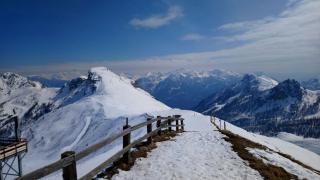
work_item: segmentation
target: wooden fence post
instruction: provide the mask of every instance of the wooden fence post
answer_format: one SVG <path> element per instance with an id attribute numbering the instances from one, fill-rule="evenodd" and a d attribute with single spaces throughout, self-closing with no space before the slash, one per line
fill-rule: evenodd
<path id="1" fill-rule="evenodd" d="M 152 131 L 152 124 L 153 123 L 147 125 L 147 133 L 151 133 Z M 151 144 L 152 142 L 152 137 L 151 136 L 147 138 L 147 144 Z M 147 118 L 147 121 L 151 121 L 153 119 L 151 118 Z"/>
<path id="2" fill-rule="evenodd" d="M 74 160 L 70 163 L 72 164 L 66 165 L 68 166 L 63 167 L 63 179 L 66 180 L 77 180 L 77 173 L 75 157 L 75 152 L 73 151 L 67 151 L 61 154 L 61 159 L 72 156 L 74 156 Z"/>
<path id="3" fill-rule="evenodd" d="M 157 121 L 156 125 L 157 123 L 157 127 L 158 129 L 161 125 L 161 117 L 159 116 L 157 116 Z M 161 128 L 158 132 L 158 135 L 161 135 Z"/>
<path id="4" fill-rule="evenodd" d="M 226 122 L 224 120 L 224 130 L 226 130 Z"/>
<path id="5" fill-rule="evenodd" d="M 219 118 L 219 124 L 220 126 L 219 127 L 221 131 L 221 120 Z"/>
<path id="6" fill-rule="evenodd" d="M 174 115 L 176 128 L 176 131 L 179 132 L 179 118 L 182 116 L 178 115 Z"/>
<path id="7" fill-rule="evenodd" d="M 184 131 L 184 119 L 182 117 L 181 122 L 181 129 L 183 133 Z"/>
<path id="8" fill-rule="evenodd" d="M 172 129 L 172 126 L 171 128 L 172 122 L 171 124 L 172 121 L 171 116 L 168 116 L 168 127 L 169 125 L 168 129 L 171 133 Z"/>
<path id="9" fill-rule="evenodd" d="M 176 128 L 176 132 L 180 131 L 179 130 L 179 121 L 177 117 L 175 121 Z"/>
<path id="10" fill-rule="evenodd" d="M 129 133 L 123 136 L 123 148 L 124 148 L 130 144 L 131 134 L 131 132 L 129 132 Z M 124 163 L 129 164 L 131 162 L 130 151 L 129 149 L 123 156 L 123 159 Z M 129 126 L 128 122 L 128 118 L 126 118 L 126 124 L 127 125 L 123 126 L 123 130 L 125 130 L 129 128 L 131 128 L 131 126 Z"/>

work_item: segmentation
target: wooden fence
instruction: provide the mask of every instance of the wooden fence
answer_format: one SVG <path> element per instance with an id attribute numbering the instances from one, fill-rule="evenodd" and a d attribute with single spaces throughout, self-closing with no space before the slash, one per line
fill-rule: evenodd
<path id="1" fill-rule="evenodd" d="M 227 130 L 226 123 L 227 122 L 223 121 L 223 129 L 222 128 L 222 124 L 221 119 L 218 119 L 219 123 L 219 125 L 217 124 L 216 119 L 214 116 L 210 116 L 210 120 L 212 124 L 213 123 L 217 128 L 217 129 L 221 130 Z"/>
<path id="2" fill-rule="evenodd" d="M 77 174 L 77 170 L 76 166 L 78 161 L 105 146 L 111 143 L 117 139 L 123 137 L 123 148 L 115 154 L 96 167 L 79 179 L 86 180 L 94 178 L 97 174 L 101 172 L 113 163 L 123 157 L 124 163 L 129 163 L 130 157 L 130 149 L 143 141 L 147 139 L 147 143 L 152 143 L 152 136 L 157 134 L 161 134 L 162 129 L 166 128 L 170 131 L 172 131 L 172 127 L 176 127 L 176 131 L 179 131 L 179 126 L 183 132 L 184 128 L 184 119 L 179 115 L 173 115 L 175 116 L 161 117 L 160 116 L 154 117 L 148 117 L 146 122 L 141 123 L 131 127 L 128 123 L 128 120 L 127 120 L 122 132 L 113 135 L 87 148 L 80 152 L 76 153 L 73 151 L 68 151 L 61 154 L 61 159 L 27 174 L 16 179 L 20 180 L 24 180 L 37 179 L 41 178 L 58 171 L 62 169 L 62 175 L 64 180 L 74 180 L 78 179 Z M 131 141 L 131 132 L 146 126 L 147 128 L 147 133 L 143 136 L 132 142 Z M 152 130 L 152 124 L 156 121 L 156 129 Z M 175 122 L 175 125 L 171 124 Z"/>

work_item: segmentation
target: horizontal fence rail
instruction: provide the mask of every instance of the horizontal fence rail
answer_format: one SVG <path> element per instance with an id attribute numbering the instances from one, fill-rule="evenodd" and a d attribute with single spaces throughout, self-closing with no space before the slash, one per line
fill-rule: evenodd
<path id="1" fill-rule="evenodd" d="M 173 116 L 163 117 L 159 116 L 155 117 L 148 117 L 146 121 L 131 127 L 128 123 L 128 119 L 126 120 L 126 124 L 121 132 L 110 136 L 107 138 L 77 153 L 70 151 L 65 152 L 61 154 L 61 159 L 16 179 L 21 180 L 38 179 L 46 176 L 61 170 L 63 171 L 63 179 L 73 180 L 78 179 L 76 168 L 76 162 L 80 160 L 103 147 L 108 145 L 117 139 L 123 137 L 123 149 L 122 149 L 99 165 L 80 178 L 79 179 L 84 180 L 92 179 L 94 177 L 105 169 L 111 164 L 121 158 L 126 158 L 126 161 L 129 161 L 129 155 L 130 149 L 147 139 L 147 143 L 152 143 L 152 136 L 156 135 L 156 134 L 160 135 L 163 128 L 168 128 L 169 131 L 172 131 L 172 127 L 176 127 L 176 131 L 179 131 L 179 127 L 184 132 L 184 119 L 179 115 L 175 115 Z M 131 132 L 146 126 L 147 128 L 147 134 L 130 143 Z M 156 121 L 156 129 L 152 130 L 152 124 Z M 176 123 L 173 126 L 172 123 Z"/>

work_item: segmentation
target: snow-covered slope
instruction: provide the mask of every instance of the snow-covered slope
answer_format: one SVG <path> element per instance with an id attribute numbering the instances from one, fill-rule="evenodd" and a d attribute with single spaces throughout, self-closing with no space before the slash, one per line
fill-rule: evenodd
<path id="1" fill-rule="evenodd" d="M 6 134 L 7 129 L 1 125 L 3 123 L 5 123 L 4 120 L 8 115 L 16 114 L 23 121 L 20 123 L 24 124 L 28 121 L 33 120 L 42 115 L 46 111 L 46 107 L 50 104 L 50 99 L 55 96 L 57 89 L 53 89 L 43 88 L 41 84 L 37 82 L 31 81 L 24 77 L 17 74 L 8 72 L 6 73 L 0 74 L 0 120 L 1 129 L 0 134 L 2 135 Z M 39 111 L 40 108 L 43 111 Z"/>
<path id="2" fill-rule="evenodd" d="M 304 148 L 316 153 L 319 155 L 320 155 L 320 139 L 314 138 L 305 138 L 301 136 L 299 136 L 289 133 L 284 132 L 280 132 L 277 136 L 277 138 L 279 138 L 285 141 L 290 142 Z"/>
<path id="3" fill-rule="evenodd" d="M 217 92 L 233 84 L 241 79 L 241 75 L 231 72 L 223 70 L 203 71 L 199 71 L 183 70 L 185 69 L 162 74 L 164 73 L 150 73 L 145 76 L 140 78 L 136 80 L 135 85 L 147 91 L 157 99 L 171 107 L 177 108 L 188 109 L 192 109 L 203 99 L 208 96 L 212 93 Z"/>
<path id="4" fill-rule="evenodd" d="M 23 162 L 24 174 L 60 158 L 60 153 L 69 150 L 79 151 L 113 134 L 121 131 L 125 121 L 125 117 L 129 117 L 129 125 L 134 125 L 146 120 L 146 113 L 155 116 L 159 115 L 164 116 L 180 114 L 185 118 L 185 128 L 188 132 L 177 138 L 177 142 L 171 141 L 157 150 L 158 154 L 153 157 L 157 159 L 161 158 L 163 161 L 152 161 L 153 164 L 146 163 L 147 167 L 140 165 L 144 173 L 149 168 L 155 167 L 170 168 L 175 165 L 179 167 L 180 177 L 226 178 L 240 178 L 261 179 L 260 175 L 252 169 L 232 151 L 230 144 L 223 140 L 223 136 L 210 124 L 209 117 L 195 112 L 175 109 L 171 109 L 155 99 L 143 90 L 134 87 L 128 79 L 117 75 L 106 68 L 100 67 L 90 69 L 87 77 L 79 77 L 65 84 L 59 91 L 55 90 L 49 100 L 50 110 L 42 115 L 37 120 L 24 124 L 22 135 L 29 140 L 28 151 Z M 286 153 L 315 168 L 319 167 L 320 158 L 315 154 L 289 143 L 260 136 L 256 139 L 252 138 L 258 136 L 228 124 L 229 127 L 242 135 L 260 143 L 261 139 L 272 148 Z M 122 148 L 122 143 L 120 139 L 77 163 L 77 169 L 79 177 L 90 170 Z M 133 140 L 145 133 L 146 128 L 139 130 L 132 134 Z M 302 169 L 302 177 L 310 177 L 314 174 L 307 173 Z M 54 174 L 48 179 L 60 179 L 62 175 Z M 167 174 L 161 174 L 179 179 L 179 176 L 171 176 Z M 192 169 L 189 167 L 194 167 L 195 174 L 191 175 Z M 50 91 L 54 89 L 41 89 L 40 91 Z M 179 154 L 183 157 L 175 161 Z M 154 173 L 174 171 L 154 171 Z M 199 161 L 193 161 L 196 157 Z M 39 94 L 37 98 L 42 99 Z M 139 175 L 134 177 L 139 179 Z"/>
<path id="5" fill-rule="evenodd" d="M 280 152 L 286 154 L 299 161 L 317 170 L 320 170 L 320 156 L 317 154 L 308 150 L 293 144 L 274 137 L 269 137 L 249 132 L 243 129 L 226 122 L 227 129 L 234 133 L 239 135 L 254 142 L 256 142 L 265 146 L 277 152 Z M 221 120 L 222 122 L 223 124 L 223 120 Z"/>
<path id="6" fill-rule="evenodd" d="M 310 137 L 320 137 L 319 123 L 318 119 L 320 110 L 320 91 L 313 91 L 303 88 L 296 80 L 286 80 L 278 84 L 276 81 L 263 77 L 259 77 L 252 75 L 246 75 L 240 83 L 219 93 L 216 93 L 204 100 L 199 104 L 196 110 L 208 114 L 214 114 L 221 118 L 252 131 L 256 131 L 270 135 L 274 135 L 278 132 L 282 132 L 282 131 Z"/>
<path id="7" fill-rule="evenodd" d="M 54 160 L 59 156 L 61 152 L 72 149 L 78 151 L 95 142 L 115 132 L 119 132 L 124 123 L 124 116 L 129 116 L 133 119 L 131 123 L 134 119 L 145 120 L 143 114 L 150 112 L 170 109 L 168 107 L 152 98 L 149 94 L 140 89 L 134 88 L 128 79 L 118 76 L 106 68 L 92 68 L 86 78 L 78 78 L 72 81 L 62 88 L 54 99 L 54 108 L 51 112 L 44 115 L 35 122 L 31 124 L 23 131 L 23 135 L 30 141 L 29 146 L 29 151 L 26 156 L 26 160 L 31 162 L 24 165 L 27 172 L 41 165 L 44 165 Z"/>
<path id="8" fill-rule="evenodd" d="M 149 154 L 147 158 L 142 158 L 137 161 L 130 171 L 121 171 L 112 178 L 116 180 L 133 179 L 158 179 L 252 179 L 263 179 L 257 171 L 250 168 L 247 162 L 243 161 L 231 148 L 231 144 L 225 141 L 222 134 L 211 124 L 210 117 L 192 111 L 180 110 L 174 110 L 160 112 L 164 116 L 172 114 L 180 114 L 185 118 L 186 130 L 187 132 L 177 137 L 172 141 L 162 142 L 156 145 L 159 146 Z M 291 156 L 305 164 L 311 166 L 312 168 L 320 170 L 320 156 L 314 153 L 292 144 L 275 138 L 271 138 L 251 133 L 226 122 L 227 129 L 254 142 L 260 143 L 274 151 L 255 149 L 249 149 L 253 155 L 262 154 L 268 157 L 260 159 L 269 161 L 265 163 L 270 163 L 282 167 L 288 172 L 298 176 L 299 179 L 319 179 L 320 175 L 317 174 L 288 159 L 281 156 L 274 152 L 280 152 Z"/>
<path id="9" fill-rule="evenodd" d="M 224 136 L 211 124 L 208 116 L 204 116 L 198 113 L 192 111 L 180 110 L 169 110 L 171 111 L 161 112 L 163 116 L 174 114 L 182 114 L 182 117 L 185 118 L 186 132 L 181 135 L 176 137 L 173 141 L 168 141 L 157 144 L 158 147 L 149 154 L 147 158 L 143 158 L 137 161 L 130 171 L 121 171 L 112 178 L 115 180 L 132 179 L 146 180 L 151 178 L 156 180 L 167 179 L 186 179 L 190 180 L 203 179 L 251 179 L 253 180 L 262 178 L 257 171 L 250 168 L 232 149 L 230 144 L 223 139 Z"/>

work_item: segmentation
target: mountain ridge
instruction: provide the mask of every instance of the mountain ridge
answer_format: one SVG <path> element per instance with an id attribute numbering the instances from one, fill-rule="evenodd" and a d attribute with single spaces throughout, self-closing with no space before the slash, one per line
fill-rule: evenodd
<path id="1" fill-rule="evenodd" d="M 284 81 L 268 89 L 258 89 L 255 84 L 250 84 L 250 82 L 245 75 L 244 79 L 236 85 L 221 92 L 213 94 L 206 99 L 205 99 L 197 106 L 196 110 L 205 114 L 213 114 L 248 130 L 258 132 L 269 135 L 275 135 L 275 133 L 283 131 L 307 137 L 320 137 L 320 133 L 317 129 L 318 123 L 314 120 L 307 121 L 306 118 L 310 119 L 319 118 L 320 106 L 320 91 L 313 91 L 303 88 L 298 81 L 290 79 Z M 293 127 L 295 123 L 297 127 Z"/>
<path id="2" fill-rule="evenodd" d="M 213 92 L 219 91 L 227 86 L 233 85 L 237 81 L 241 78 L 241 75 L 233 72 L 223 70 L 201 71 L 193 71 L 185 69 L 180 70 L 182 69 L 171 72 L 165 73 L 150 73 L 145 77 L 138 78 L 134 83 L 136 87 L 143 89 L 148 92 L 157 99 L 171 107 L 185 109 L 191 109 L 199 103 L 201 99 L 205 98 Z"/>

